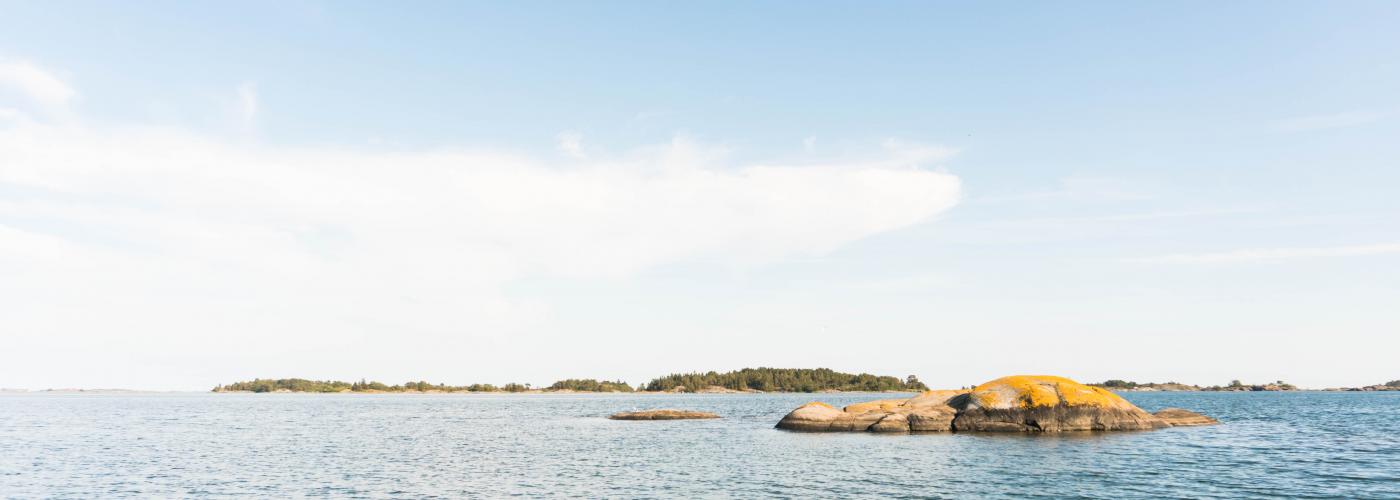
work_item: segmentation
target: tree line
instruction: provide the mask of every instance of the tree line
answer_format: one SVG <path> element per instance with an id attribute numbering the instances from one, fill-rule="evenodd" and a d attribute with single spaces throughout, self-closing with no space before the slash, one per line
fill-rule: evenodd
<path id="1" fill-rule="evenodd" d="M 633 392 L 634 388 L 624 381 L 600 381 L 592 379 L 567 379 L 555 382 L 544 390 L 551 391 L 559 391 L 564 390 L 582 392 Z"/>
<path id="2" fill-rule="evenodd" d="M 750 390 L 774 392 L 860 391 L 880 392 L 885 391 L 924 391 L 929 389 L 912 374 L 903 380 L 893 376 L 878 376 L 866 373 L 856 374 L 844 373 L 825 368 L 809 369 L 792 369 L 759 367 L 721 373 L 716 372 L 673 374 L 652 380 L 645 385 L 646 391 L 663 391 L 678 390 L 692 392 L 712 386 L 718 386 L 737 391 Z"/>
<path id="3" fill-rule="evenodd" d="M 843 373 L 824 368 L 812 369 L 785 369 L 760 367 L 720 373 L 715 372 L 674 374 L 658 378 L 635 388 L 622 380 L 570 379 L 561 380 L 538 390 L 549 391 L 601 392 L 668 391 L 693 392 L 715 386 L 738 391 L 751 390 L 769 392 L 867 391 L 923 391 L 929 389 L 912 374 L 903 380 L 896 377 Z M 276 379 L 258 379 L 215 386 L 213 392 L 299 392 L 322 393 L 355 392 L 524 392 L 534 389 L 528 384 L 510 383 L 499 386 L 490 384 L 451 385 L 414 381 L 393 385 L 362 379 L 356 382 L 294 378 Z"/>

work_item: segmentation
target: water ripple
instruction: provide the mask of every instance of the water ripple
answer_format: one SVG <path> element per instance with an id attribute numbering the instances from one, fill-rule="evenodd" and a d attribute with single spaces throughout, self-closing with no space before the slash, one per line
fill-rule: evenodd
<path id="1" fill-rule="evenodd" d="M 1400 482 L 1400 394 L 1330 393 L 1141 393 L 1127 396 L 1149 411 L 1171 406 L 1194 409 L 1220 418 L 1224 425 L 1145 432 L 1049 435 L 945 434 L 898 435 L 789 433 L 771 428 L 786 411 L 812 399 L 813 395 L 544 395 L 272 395 L 208 394 L 77 396 L 28 394 L 0 396 L 0 495 L 7 498 L 290 497 L 378 498 L 583 497 L 746 497 L 1077 498 L 1399 498 Z M 602 418 L 613 411 L 676 406 L 719 413 L 724 420 L 621 422 Z M 837 406 L 889 395 L 820 395 Z"/>

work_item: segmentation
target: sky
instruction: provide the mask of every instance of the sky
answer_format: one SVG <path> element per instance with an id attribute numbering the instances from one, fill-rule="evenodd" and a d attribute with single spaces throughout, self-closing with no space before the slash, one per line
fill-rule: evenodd
<path id="1" fill-rule="evenodd" d="M 543 385 L 562 378 L 621 379 L 636 384 L 667 373 L 774 366 L 918 376 L 932 387 L 958 387 L 1016 373 L 1200 384 L 1290 382 L 1311 388 L 1376 384 L 1400 374 L 1400 35 L 1400 9 L 1392 2 L 700 2 L 19 2 L 0 0 L 0 387 L 195 390 L 257 377 Z"/>

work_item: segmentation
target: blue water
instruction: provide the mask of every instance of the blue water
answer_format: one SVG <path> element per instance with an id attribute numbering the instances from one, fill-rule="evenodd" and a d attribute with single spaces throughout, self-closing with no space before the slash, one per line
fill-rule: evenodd
<path id="1" fill-rule="evenodd" d="M 1143 432 L 1053 435 L 929 434 L 920 435 L 804 434 L 772 429 L 781 415 L 808 400 L 821 399 L 838 405 L 891 395 L 350 395 L 232 394 L 90 395 L 25 394 L 0 396 L 0 495 L 6 498 L 295 497 L 495 497 L 509 495 L 591 497 L 941 497 L 1228 498 L 1259 497 L 1400 498 L 1400 393 L 1138 393 L 1125 396 L 1149 411 L 1175 405 L 1218 417 L 1224 425 Z M 725 416 L 719 420 L 650 422 L 609 421 L 603 417 L 611 412 L 662 407 L 708 410 Z"/>

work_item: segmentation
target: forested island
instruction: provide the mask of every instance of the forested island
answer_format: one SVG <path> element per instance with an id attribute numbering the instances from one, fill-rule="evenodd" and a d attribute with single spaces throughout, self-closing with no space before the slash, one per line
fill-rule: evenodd
<path id="1" fill-rule="evenodd" d="M 600 381 L 592 379 L 567 379 L 553 383 L 544 390 L 549 391 L 597 392 L 634 392 L 634 388 L 625 382 L 621 381 Z"/>
<path id="2" fill-rule="evenodd" d="M 892 376 L 878 376 L 865 373 L 857 374 L 843 373 L 824 368 L 812 369 L 786 369 L 761 367 L 721 373 L 713 372 L 668 375 L 648 382 L 643 389 L 650 391 L 697 392 L 716 387 L 734 391 L 788 392 L 853 391 L 873 392 L 894 391 L 924 391 L 929 389 L 912 374 L 903 380 Z"/>
<path id="3" fill-rule="evenodd" d="M 923 391 L 929 389 L 912 374 L 901 381 L 898 377 L 843 373 L 823 368 L 809 369 L 746 368 L 738 371 L 677 374 L 661 377 L 635 388 L 625 382 L 588 379 L 564 379 L 545 387 L 533 387 L 529 384 L 511 383 L 498 386 L 491 384 L 449 385 L 415 381 L 394 385 L 364 380 L 353 382 L 293 378 L 279 379 L 258 379 L 216 386 L 212 392 L 388 393 L 451 393 L 462 392 L 485 393 L 597 392 L 847 392 Z"/>

